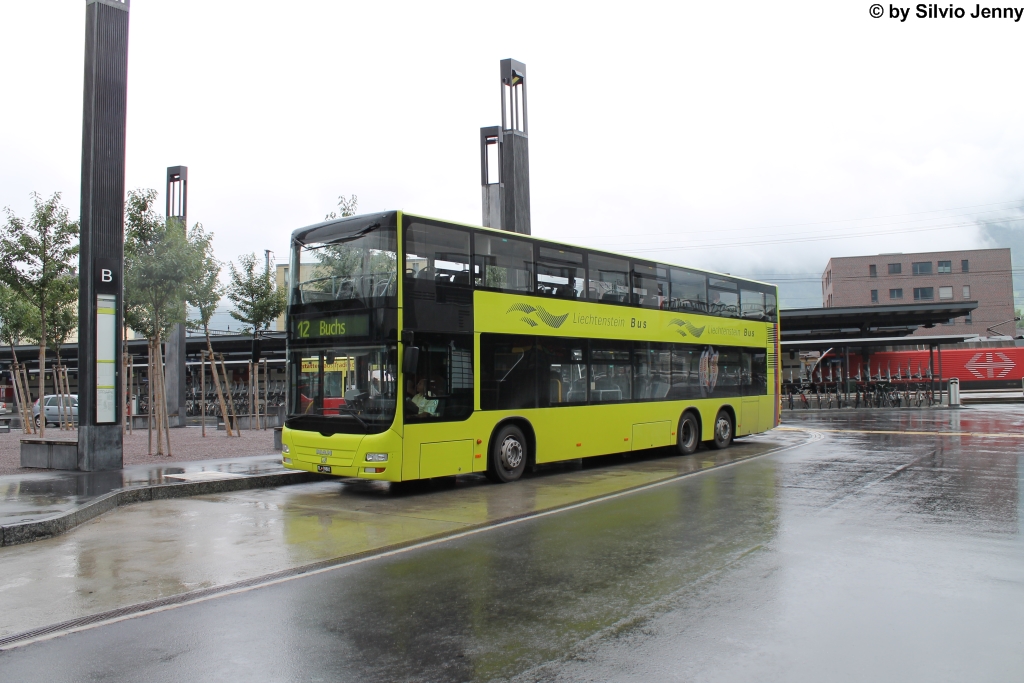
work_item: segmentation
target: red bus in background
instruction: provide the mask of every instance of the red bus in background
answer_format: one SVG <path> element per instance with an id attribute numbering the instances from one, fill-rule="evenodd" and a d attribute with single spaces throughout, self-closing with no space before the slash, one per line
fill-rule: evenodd
<path id="1" fill-rule="evenodd" d="M 893 381 L 927 379 L 930 365 L 930 358 L 934 359 L 933 376 L 944 381 L 954 377 L 960 380 L 961 389 L 980 389 L 1021 388 L 1024 377 L 1024 347 L 1007 347 L 943 349 L 930 354 L 928 350 L 892 351 L 871 353 L 866 363 L 861 355 L 851 353 L 849 360 L 851 377 L 855 379 L 859 376 L 866 381 L 869 377 Z M 825 359 L 837 357 L 837 352 L 833 350 Z"/>

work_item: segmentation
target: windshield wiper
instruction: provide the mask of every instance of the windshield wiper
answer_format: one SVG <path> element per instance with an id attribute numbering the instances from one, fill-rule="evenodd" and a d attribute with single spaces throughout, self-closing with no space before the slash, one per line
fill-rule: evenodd
<path id="1" fill-rule="evenodd" d="M 340 405 L 337 407 L 339 410 L 344 410 L 345 412 L 353 417 L 362 425 L 365 430 L 369 431 L 369 425 L 356 413 L 354 409 L 347 405 Z"/>

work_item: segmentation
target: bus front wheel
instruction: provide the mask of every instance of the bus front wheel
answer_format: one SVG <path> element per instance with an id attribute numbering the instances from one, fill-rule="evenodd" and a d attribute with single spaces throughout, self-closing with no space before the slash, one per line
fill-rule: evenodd
<path id="1" fill-rule="evenodd" d="M 492 444 L 486 476 L 495 483 L 505 483 L 514 481 L 520 478 L 526 467 L 528 456 L 528 443 L 521 429 L 514 425 L 506 425 L 497 432 Z"/>
<path id="2" fill-rule="evenodd" d="M 685 412 L 680 420 L 677 432 L 677 448 L 680 455 L 691 455 L 697 450 L 700 442 L 700 429 L 696 418 L 692 412 Z"/>
<path id="3" fill-rule="evenodd" d="M 731 444 L 734 434 L 733 419 L 727 410 L 720 410 L 715 419 L 713 439 L 710 445 L 716 449 L 722 449 L 726 448 Z"/>

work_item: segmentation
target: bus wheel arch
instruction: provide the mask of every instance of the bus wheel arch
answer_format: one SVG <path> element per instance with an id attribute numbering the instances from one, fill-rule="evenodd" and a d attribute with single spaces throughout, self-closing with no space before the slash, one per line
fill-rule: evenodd
<path id="1" fill-rule="evenodd" d="M 536 437 L 531 424 L 525 418 L 510 417 L 499 422 L 493 430 L 488 443 L 488 456 L 486 475 L 492 482 L 505 483 L 519 479 L 526 470 L 535 464 L 536 444 Z M 521 460 L 516 467 L 510 470 L 501 464 L 502 452 L 502 447 L 512 446 L 513 452 L 516 448 L 515 444 L 509 441 L 510 437 L 513 441 L 518 440 L 522 441 L 521 447 L 526 451 Z"/>
<path id="2" fill-rule="evenodd" d="M 722 406 L 716 414 L 712 430 L 712 439 L 707 443 L 711 447 L 717 449 L 727 448 L 732 442 L 735 437 L 736 425 L 736 414 L 734 408 L 727 404 Z M 720 420 L 723 416 L 727 418 L 729 423 L 727 435 L 719 432 Z"/>
<path id="3" fill-rule="evenodd" d="M 690 455 L 697 451 L 700 445 L 703 427 L 699 411 L 692 407 L 683 411 L 680 417 L 677 427 L 677 440 L 676 447 L 680 455 Z"/>

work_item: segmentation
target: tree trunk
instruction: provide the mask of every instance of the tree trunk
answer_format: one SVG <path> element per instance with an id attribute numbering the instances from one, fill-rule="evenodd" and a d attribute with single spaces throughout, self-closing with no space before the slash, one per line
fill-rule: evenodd
<path id="1" fill-rule="evenodd" d="M 163 406 L 162 367 L 162 359 L 161 338 L 159 332 L 156 333 L 153 345 L 154 349 L 152 393 L 153 412 L 156 420 L 156 455 L 161 456 L 164 454 L 163 449 L 163 439 L 162 435 L 163 427 L 162 412 Z"/>
<path id="2" fill-rule="evenodd" d="M 217 369 L 216 360 L 213 353 L 211 340 L 209 335 L 208 326 L 204 327 L 207 345 L 207 352 L 210 358 L 211 364 L 212 376 L 219 403 L 221 414 L 224 420 L 226 433 L 228 437 L 232 436 L 230 420 L 220 382 Z"/>
<path id="3" fill-rule="evenodd" d="M 160 390 L 162 423 L 162 427 L 167 447 L 167 452 L 166 454 L 169 458 L 172 454 L 171 450 L 168 409 L 166 398 L 165 369 L 165 362 L 162 348 L 158 345 L 159 372 L 160 378 Z"/>
<path id="4" fill-rule="evenodd" d="M 124 436 L 127 431 L 127 426 L 132 418 L 129 414 L 130 398 L 128 394 L 129 378 L 128 348 L 127 341 L 127 328 L 123 327 L 122 340 L 122 378 L 121 382 L 122 396 L 122 444 Z"/>
<path id="5" fill-rule="evenodd" d="M 153 407 L 154 395 L 153 350 L 153 343 L 151 339 L 147 339 L 147 356 L 148 402 L 147 417 L 148 439 L 148 455 L 153 456 Z"/>
<path id="6" fill-rule="evenodd" d="M 20 364 L 20 379 L 23 390 L 23 394 L 26 398 L 26 412 L 30 425 L 30 433 L 38 433 L 33 421 L 32 416 L 31 385 L 27 367 L 23 364 Z"/>
<path id="7" fill-rule="evenodd" d="M 43 327 L 43 331 L 39 332 L 42 338 L 39 349 L 39 374 L 38 385 L 40 413 L 40 418 L 39 437 L 45 438 L 46 419 L 45 410 L 45 359 L 46 355 L 45 334 L 45 327 Z"/>
<path id="8" fill-rule="evenodd" d="M 23 433 L 33 434 L 33 426 L 31 420 L 31 407 L 26 397 L 25 388 L 21 379 L 21 367 L 18 361 L 13 341 L 11 345 L 12 359 L 12 369 L 11 374 L 14 385 L 15 398 L 22 421 L 22 427 Z"/>
<path id="9" fill-rule="evenodd" d="M 62 379 L 66 394 L 68 398 L 67 405 L 67 417 L 69 425 L 69 429 L 75 429 L 75 418 L 72 404 L 69 374 L 65 366 L 62 371 Z"/>
<path id="10" fill-rule="evenodd" d="M 15 400 L 17 404 L 22 423 L 23 433 L 34 434 L 34 426 L 31 419 L 31 410 L 30 403 L 26 397 L 27 395 L 26 388 L 22 380 L 22 370 L 17 358 L 13 344 L 11 347 L 13 363 L 11 373 L 15 395 Z"/>
<path id="11" fill-rule="evenodd" d="M 234 399 L 228 402 L 228 407 L 232 421 L 233 421 L 235 430 L 237 436 L 241 437 L 241 430 L 239 426 L 234 406 Z M 224 361 L 223 353 L 220 357 L 221 368 L 226 388 L 229 384 L 228 379 L 228 375 Z M 225 416 L 225 420 L 227 421 L 227 416 Z"/>

